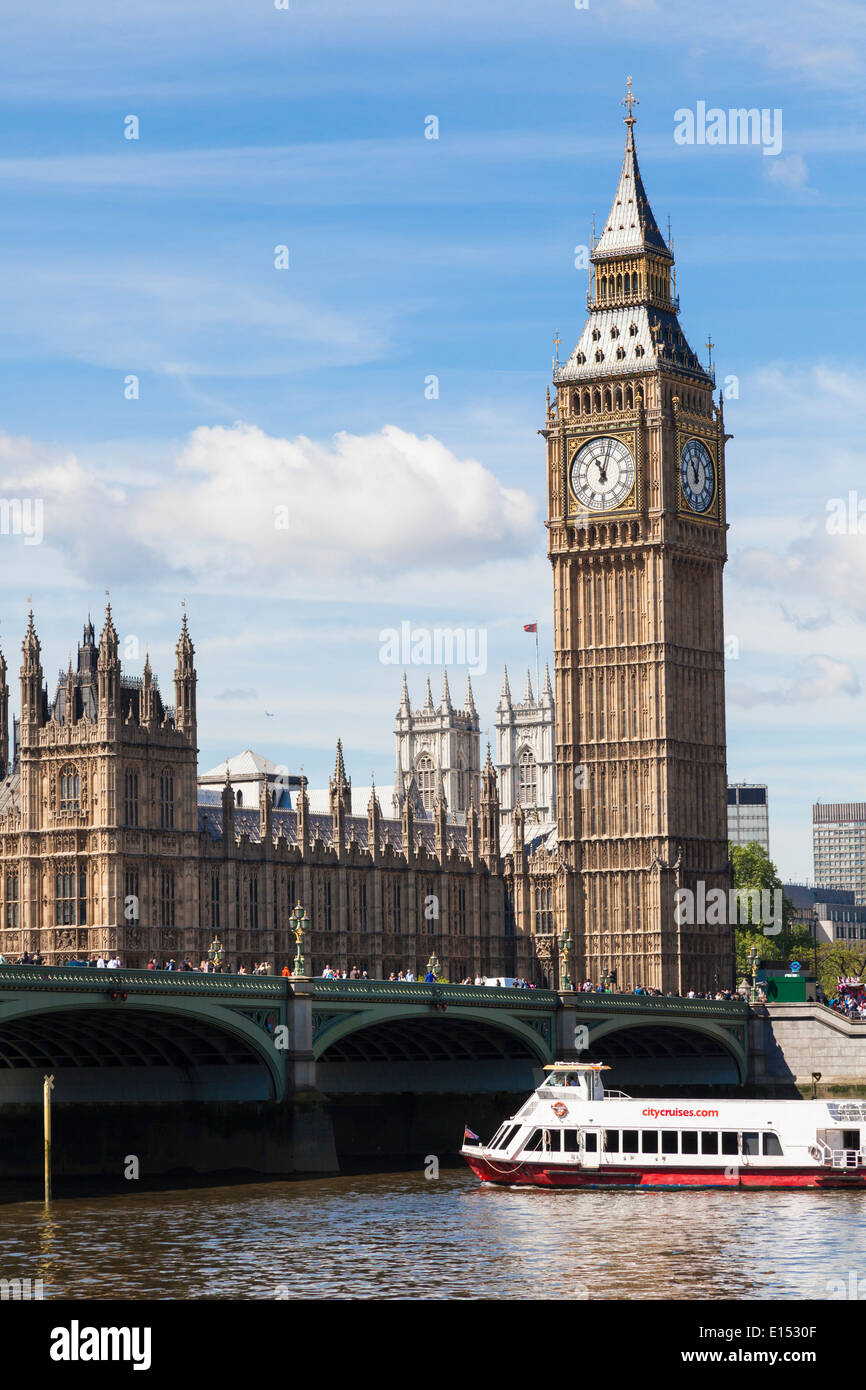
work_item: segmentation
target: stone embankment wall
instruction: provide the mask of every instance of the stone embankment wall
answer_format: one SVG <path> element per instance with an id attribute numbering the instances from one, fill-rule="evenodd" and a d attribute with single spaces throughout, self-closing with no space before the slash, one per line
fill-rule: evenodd
<path id="1" fill-rule="evenodd" d="M 812 1003 L 781 1003 L 753 1007 L 750 1023 L 750 1083 L 766 1093 L 794 1094 L 798 1091 L 811 1094 L 812 1073 L 822 1073 L 816 1089 L 819 1096 L 837 1094 L 841 1091 L 854 1095 L 866 1093 L 866 1023 L 853 1023 L 825 1006 Z"/>

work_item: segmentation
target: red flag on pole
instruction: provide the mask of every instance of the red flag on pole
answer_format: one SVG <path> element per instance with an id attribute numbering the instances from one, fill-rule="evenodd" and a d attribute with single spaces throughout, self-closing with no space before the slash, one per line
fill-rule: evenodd
<path id="1" fill-rule="evenodd" d="M 523 630 L 530 633 L 537 633 L 537 623 L 533 623 L 524 625 Z"/>

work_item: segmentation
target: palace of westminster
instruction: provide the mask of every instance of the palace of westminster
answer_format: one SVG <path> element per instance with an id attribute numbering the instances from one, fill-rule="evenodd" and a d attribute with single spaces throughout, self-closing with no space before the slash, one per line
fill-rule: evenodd
<path id="1" fill-rule="evenodd" d="M 277 973 L 296 954 L 290 914 L 299 901 L 308 913 L 307 969 L 358 967 L 379 978 L 410 967 L 420 974 L 433 954 L 447 977 L 518 976 L 555 986 L 616 971 L 618 984 L 684 992 L 733 983 L 730 928 L 676 923 L 673 897 L 678 887 L 729 887 L 721 576 L 726 554 L 723 418 L 710 375 L 689 347 L 679 324 L 673 257 L 650 208 L 638 168 L 630 94 L 625 155 L 612 209 L 593 251 L 587 322 L 568 361 L 556 364 L 545 416 L 548 551 L 554 576 L 554 680 L 514 701 L 506 673 L 495 721 L 495 755 L 482 763 L 479 721 L 470 681 L 461 708 L 453 705 L 447 676 L 437 705 L 428 682 L 423 707 L 413 710 L 405 677 L 396 722 L 396 769 L 393 793 L 353 792 L 339 743 L 331 785 L 320 793 L 249 751 L 198 777 L 195 656 L 185 617 L 176 650 L 173 707 L 165 704 L 148 659 L 140 678 L 123 674 L 110 606 L 98 642 L 91 622 L 50 700 L 32 613 L 21 651 L 20 716 L 10 727 L 6 665 L 0 654 L 0 948 L 7 961 L 38 949 L 49 964 L 110 952 L 131 967 L 171 957 L 199 962 L 217 935 L 232 967 L 266 960 Z"/>

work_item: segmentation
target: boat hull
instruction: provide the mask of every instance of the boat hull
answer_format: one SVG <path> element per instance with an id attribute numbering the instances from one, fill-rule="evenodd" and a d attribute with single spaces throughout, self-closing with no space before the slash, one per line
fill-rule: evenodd
<path id="1" fill-rule="evenodd" d="M 600 1169 L 584 1169 L 579 1166 L 493 1160 L 480 1153 L 463 1152 L 463 1156 L 482 1183 L 507 1186 L 535 1186 L 546 1189 L 643 1189 L 746 1188 L 781 1189 L 803 1188 L 822 1189 L 861 1189 L 866 1187 L 866 1168 L 850 1172 L 812 1167 L 807 1169 L 785 1168 L 695 1169 L 649 1169 L 638 1166 L 607 1167 Z"/>

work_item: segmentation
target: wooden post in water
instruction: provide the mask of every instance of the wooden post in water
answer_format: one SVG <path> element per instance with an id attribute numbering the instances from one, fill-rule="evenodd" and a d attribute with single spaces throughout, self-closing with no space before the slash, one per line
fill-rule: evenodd
<path id="1" fill-rule="evenodd" d="M 54 1085 L 54 1075 L 45 1075 L 43 1079 L 43 1136 L 44 1158 L 44 1200 L 46 1205 L 50 1203 L 51 1195 L 51 1106 L 50 1095 Z"/>

